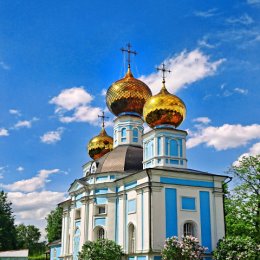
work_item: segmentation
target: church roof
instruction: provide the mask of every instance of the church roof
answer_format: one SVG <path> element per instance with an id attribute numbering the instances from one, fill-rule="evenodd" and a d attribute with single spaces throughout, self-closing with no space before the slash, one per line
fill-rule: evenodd
<path id="1" fill-rule="evenodd" d="M 143 150 L 141 147 L 130 145 L 120 145 L 110 152 L 106 154 L 102 157 L 100 159 L 96 160 L 97 164 L 98 164 L 96 173 L 107 172 L 135 172 L 139 171 L 143 169 L 143 163 L 142 165 L 143 157 Z"/>

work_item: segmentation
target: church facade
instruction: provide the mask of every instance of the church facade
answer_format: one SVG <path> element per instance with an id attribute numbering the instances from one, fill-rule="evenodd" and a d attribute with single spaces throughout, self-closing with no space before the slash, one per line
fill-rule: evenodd
<path id="1" fill-rule="evenodd" d="M 107 106 L 116 117 L 114 121 L 113 138 L 106 133 L 104 126 L 104 114 L 102 128 L 100 134 L 91 139 L 88 145 L 88 151 L 92 160 L 83 165 L 83 177 L 74 181 L 69 188 L 70 199 L 59 204 L 63 209 L 62 232 L 60 258 L 67 260 L 77 260 L 78 253 L 85 242 L 103 238 L 114 240 L 117 244 L 121 245 L 128 260 L 157 260 L 161 259 L 160 253 L 167 238 L 173 236 L 180 237 L 190 235 L 197 237 L 202 245 L 208 248 L 206 259 L 211 259 L 211 253 L 217 245 L 218 240 L 225 236 L 222 186 L 227 176 L 218 175 L 187 168 L 186 147 L 187 132 L 177 128 L 185 118 L 186 112 L 185 104 L 181 99 L 167 91 L 165 84 L 165 66 L 161 69 L 163 73 L 163 82 L 161 91 L 153 97 L 151 91 L 147 85 L 133 76 L 130 67 L 130 57 L 131 51 L 128 47 L 129 61 L 128 70 L 124 78 L 119 80 L 111 85 L 107 92 L 106 98 Z M 149 132 L 144 133 L 144 121 L 152 128 Z"/>

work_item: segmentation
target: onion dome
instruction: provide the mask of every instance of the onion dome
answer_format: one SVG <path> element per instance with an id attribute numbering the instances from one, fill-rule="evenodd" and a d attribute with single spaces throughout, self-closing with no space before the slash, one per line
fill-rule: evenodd
<path id="1" fill-rule="evenodd" d="M 133 76 L 129 66 L 125 77 L 117 81 L 110 86 L 107 92 L 106 97 L 106 102 L 109 109 L 113 114 L 117 116 L 123 113 L 142 115 L 143 111 L 143 107 L 145 103 L 152 95 L 151 91 L 147 85 L 143 82 L 137 79 Z"/>
<path id="2" fill-rule="evenodd" d="M 95 160 L 100 158 L 104 155 L 109 152 L 113 149 L 113 138 L 107 134 L 103 126 L 102 129 L 99 135 L 96 136 L 91 139 L 88 144 L 88 153 L 91 158 Z"/>
<path id="3" fill-rule="evenodd" d="M 153 128 L 157 126 L 164 125 L 172 126 L 176 128 L 182 123 L 186 116 L 186 107 L 184 103 L 181 99 L 174 95 L 168 92 L 165 86 L 165 81 L 163 81 L 163 86 L 160 92 L 156 95 L 148 99 L 144 106 L 143 112 L 143 116 L 145 121 L 149 126 Z"/>

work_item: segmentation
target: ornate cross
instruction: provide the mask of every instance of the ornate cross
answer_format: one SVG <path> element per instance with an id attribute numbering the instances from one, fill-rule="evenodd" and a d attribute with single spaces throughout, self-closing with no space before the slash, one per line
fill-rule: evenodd
<path id="1" fill-rule="evenodd" d="M 165 74 L 166 72 L 170 73 L 171 71 L 166 69 L 164 62 L 162 65 L 162 68 L 158 68 L 160 67 L 156 68 L 158 72 L 159 71 L 163 71 L 162 72 L 163 83 L 165 83 Z"/>
<path id="2" fill-rule="evenodd" d="M 131 58 L 131 54 L 136 55 L 137 55 L 137 52 L 136 51 L 132 51 L 131 48 L 132 47 L 130 43 L 127 44 L 127 49 L 121 48 L 122 53 L 123 52 L 127 52 L 128 54 L 128 60 L 127 58 L 128 64 L 128 68 L 130 68 Z"/>
<path id="3" fill-rule="evenodd" d="M 105 116 L 105 115 L 104 111 L 102 111 L 102 115 L 98 115 L 99 118 L 102 118 L 102 125 L 103 129 L 105 125 L 105 119 L 108 118 L 106 119 L 110 118 Z"/>

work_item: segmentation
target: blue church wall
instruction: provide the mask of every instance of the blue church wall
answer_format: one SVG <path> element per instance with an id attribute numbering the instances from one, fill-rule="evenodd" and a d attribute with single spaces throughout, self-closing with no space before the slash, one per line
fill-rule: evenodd
<path id="1" fill-rule="evenodd" d="M 178 236 L 178 232 L 177 213 L 177 198 L 176 189 L 172 188 L 165 188 L 165 200 L 166 220 L 166 238 L 174 236 Z"/>
<path id="2" fill-rule="evenodd" d="M 182 179 L 172 178 L 164 177 L 160 177 L 160 181 L 161 183 L 170 184 L 180 185 L 189 186 L 201 187 L 212 188 L 214 187 L 214 182 L 191 180 Z"/>
<path id="3" fill-rule="evenodd" d="M 137 181 L 133 181 L 135 182 L 131 182 L 124 185 L 125 190 L 128 190 L 137 186 Z"/>
<path id="4" fill-rule="evenodd" d="M 95 200 L 96 204 L 99 205 L 107 204 L 107 198 L 105 197 L 97 197 Z"/>
<path id="5" fill-rule="evenodd" d="M 51 246 L 50 249 L 50 260 L 58 260 L 58 258 L 61 254 L 61 244 L 59 245 Z"/>
<path id="6" fill-rule="evenodd" d="M 81 223 L 82 222 L 78 221 L 76 222 L 75 223 L 75 231 L 73 241 L 73 260 L 78 260 L 79 247 L 80 241 L 80 227 Z"/>
<path id="7" fill-rule="evenodd" d="M 101 189 L 97 189 L 95 190 L 95 194 L 104 194 L 108 193 L 108 188 L 103 188 Z"/>
<path id="8" fill-rule="evenodd" d="M 94 224 L 95 228 L 97 226 L 106 226 L 106 218 L 95 218 L 94 220 Z"/>
<path id="9" fill-rule="evenodd" d="M 136 199 L 131 199 L 133 200 L 129 200 L 128 203 L 128 214 L 133 213 L 137 212 L 136 211 Z"/>
<path id="10" fill-rule="evenodd" d="M 154 256 L 154 260 L 162 260 L 162 256 Z"/>
<path id="11" fill-rule="evenodd" d="M 76 203 L 76 208 L 80 208 L 82 205 L 81 201 L 80 200 L 83 196 L 84 195 L 80 194 L 75 197 Z"/>
<path id="12" fill-rule="evenodd" d="M 192 211 L 196 210 L 196 207 L 195 198 L 189 197 L 182 197 L 181 200 L 182 210 L 194 210 Z"/>
<path id="13" fill-rule="evenodd" d="M 199 192 L 200 200 L 200 213 L 201 231 L 201 235 L 202 245 L 206 247 L 208 247 L 208 251 L 211 252 L 212 250 L 211 231 L 211 223 L 210 204 L 210 195 L 208 191 L 201 191 Z"/>

